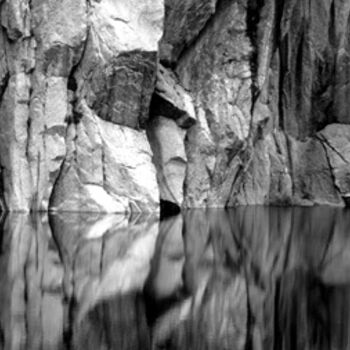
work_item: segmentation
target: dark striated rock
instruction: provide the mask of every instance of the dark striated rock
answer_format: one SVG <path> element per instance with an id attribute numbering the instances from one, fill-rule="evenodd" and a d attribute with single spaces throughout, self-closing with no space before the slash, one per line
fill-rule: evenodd
<path id="1" fill-rule="evenodd" d="M 189 1 L 181 0 L 176 2 L 168 1 L 165 2 L 165 23 L 164 34 L 160 43 L 160 58 L 163 63 L 167 65 L 177 64 L 176 63 L 179 57 L 185 48 L 195 41 L 215 11 L 217 0 L 191 0 Z"/>
<path id="2" fill-rule="evenodd" d="M 156 116 L 163 116 L 175 120 L 178 125 L 183 128 L 188 128 L 195 124 L 196 120 L 195 112 L 191 97 L 178 82 L 174 74 L 161 65 L 159 65 L 158 70 L 156 88 L 151 102 L 150 111 L 151 115 Z"/>
<path id="3" fill-rule="evenodd" d="M 326 125 L 333 122 L 348 123 L 348 103 L 349 89 L 346 82 L 349 74 L 349 67 L 347 59 L 349 47 L 347 29 L 350 8 L 346 2 L 336 1 L 311 1 L 307 4 L 302 0 L 284 2 L 279 8 L 281 19 L 278 30 L 278 54 L 280 58 L 279 74 L 280 78 L 280 89 L 279 93 L 281 126 L 289 133 L 298 138 L 304 138 L 315 133 Z"/>
<path id="4" fill-rule="evenodd" d="M 159 0 L 151 3 L 134 1 L 125 1 L 118 3 L 109 0 L 104 2 L 94 2 L 89 17 L 89 31 L 84 54 L 76 75 L 78 83 L 79 96 L 86 99 L 87 103 L 99 117 L 113 123 L 138 128 L 144 126 L 149 114 L 149 105 L 155 83 L 156 73 L 158 41 L 162 35 L 163 2 Z"/>

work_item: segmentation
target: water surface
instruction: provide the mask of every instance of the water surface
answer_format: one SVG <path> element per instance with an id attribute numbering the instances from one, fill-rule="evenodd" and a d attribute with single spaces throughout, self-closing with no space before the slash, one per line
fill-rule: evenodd
<path id="1" fill-rule="evenodd" d="M 218 210 L 194 210 L 160 221 L 157 216 L 136 216 L 73 214 L 30 216 L 18 214 L 11 214 L 2 219 L 0 241 L 0 349 L 128 349 L 189 349 L 300 350 L 304 349 L 327 350 L 342 350 L 350 347 L 350 211 L 326 207 L 304 208 L 279 208 L 246 207 L 228 211 Z"/>

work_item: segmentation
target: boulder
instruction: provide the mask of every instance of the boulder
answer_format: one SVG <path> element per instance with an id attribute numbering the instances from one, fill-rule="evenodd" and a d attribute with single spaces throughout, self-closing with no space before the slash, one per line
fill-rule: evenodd
<path id="1" fill-rule="evenodd" d="M 149 114 L 149 106 L 155 83 L 157 66 L 157 58 L 158 42 L 162 34 L 163 18 L 163 0 L 140 2 L 136 0 L 116 2 L 112 0 L 102 1 L 96 1 L 92 2 L 89 19 L 89 32 L 85 52 L 76 74 L 80 98 L 86 99 L 87 103 L 100 118 L 113 123 L 138 129 L 144 126 Z"/>
<path id="2" fill-rule="evenodd" d="M 67 139 L 67 155 L 53 192 L 49 208 L 54 211 L 89 211 L 112 212 L 125 212 L 158 211 L 159 205 L 159 195 L 156 177 L 156 172 L 152 160 L 152 154 L 145 132 L 118 125 L 102 120 L 87 107 L 82 106 L 82 119 L 76 124 L 72 123 L 69 128 Z"/>
<path id="3" fill-rule="evenodd" d="M 301 205 L 305 206 L 316 205 L 326 205 L 343 206 L 343 201 L 333 181 L 333 177 L 325 150 L 321 142 L 316 138 L 310 138 L 305 141 L 299 141 L 281 132 L 276 132 L 257 142 L 254 149 L 247 171 L 241 171 L 239 179 L 233 188 L 229 205 L 275 204 L 282 205 Z"/>
<path id="4" fill-rule="evenodd" d="M 147 128 L 147 136 L 154 154 L 153 161 L 157 170 L 157 177 L 160 194 L 160 199 L 164 201 L 171 202 L 181 207 L 183 202 L 183 190 L 186 171 L 187 159 L 184 146 L 185 131 L 177 126 L 176 122 L 170 119 L 162 117 L 154 117 L 149 122 Z"/>

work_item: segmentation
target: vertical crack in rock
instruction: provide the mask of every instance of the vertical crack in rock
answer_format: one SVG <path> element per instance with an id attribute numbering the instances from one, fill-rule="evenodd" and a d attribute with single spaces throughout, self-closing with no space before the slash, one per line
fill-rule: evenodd
<path id="1" fill-rule="evenodd" d="M 247 7 L 247 34 L 253 47 L 253 49 L 250 58 L 250 68 L 252 76 L 252 81 L 251 85 L 252 93 L 252 104 L 251 113 L 253 114 L 255 102 L 261 92 L 261 88 L 258 75 L 259 69 L 259 54 L 262 54 L 259 51 L 258 33 L 258 29 L 259 25 L 261 12 L 265 4 L 265 0 L 248 0 Z"/>
<path id="2" fill-rule="evenodd" d="M 78 97 L 77 95 L 78 83 L 76 79 L 76 72 L 79 68 L 85 54 L 89 37 L 89 27 L 87 24 L 86 29 L 85 39 L 82 45 L 83 45 L 80 56 L 77 60 L 76 64 L 72 66 L 72 68 L 69 73 L 67 81 L 68 105 L 67 117 L 65 118 L 66 126 L 65 143 L 67 144 L 68 129 L 71 123 L 74 125 L 78 124 L 82 116 L 81 112 L 79 110 Z M 52 206 L 53 198 L 57 189 L 59 185 L 59 180 L 64 174 L 65 163 L 67 160 L 68 152 L 67 148 L 65 153 L 64 158 L 59 168 L 57 176 L 53 183 L 52 190 L 50 194 L 49 203 L 48 207 L 51 208 Z M 86 5 L 86 18 L 88 18 L 89 11 L 89 7 Z M 73 151 L 74 155 L 74 160 L 77 161 L 76 154 L 76 146 Z M 91 2 L 87 1 L 86 3 L 87 5 Z M 76 138 L 72 141 L 75 142 Z M 74 135 L 77 135 L 76 131 Z"/>
<path id="3" fill-rule="evenodd" d="M 283 19 L 284 2 L 277 2 L 276 9 L 276 14 L 274 20 L 275 35 L 274 46 L 273 48 L 277 55 L 279 59 L 279 64 L 277 68 L 279 70 L 278 81 L 278 97 L 277 95 L 278 101 L 277 100 L 278 107 L 278 126 L 283 130 L 284 121 L 283 100 L 283 76 L 282 72 L 283 52 L 281 48 L 282 44 L 281 23 L 282 17 Z"/>
<path id="4" fill-rule="evenodd" d="M 2 101 L 4 94 L 8 86 L 9 81 L 10 77 L 9 71 L 8 73 L 7 71 L 1 81 L 0 90 L 0 102 Z"/>
<path id="5" fill-rule="evenodd" d="M 288 166 L 292 181 L 291 194 L 292 198 L 296 192 L 295 189 L 294 174 L 293 159 L 293 155 L 292 142 L 290 137 L 286 136 L 286 140 L 287 142 L 286 144 L 287 148 L 288 162 Z"/>

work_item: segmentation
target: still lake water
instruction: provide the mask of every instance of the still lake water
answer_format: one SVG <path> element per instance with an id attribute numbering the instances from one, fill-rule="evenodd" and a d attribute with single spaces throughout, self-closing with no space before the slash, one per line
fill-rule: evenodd
<path id="1" fill-rule="evenodd" d="M 66 214 L 51 216 L 29 216 L 13 213 L 2 219 L 0 243 L 0 349 L 105 349 L 130 350 L 167 349 L 196 350 L 216 349 L 273 350 L 337 350 L 350 349 L 350 210 L 323 207 L 309 208 L 279 208 L 245 207 L 232 210 L 188 211 L 180 215 L 159 221 L 157 217 L 147 216 L 126 217 L 115 215 L 101 216 L 90 214 Z"/>

